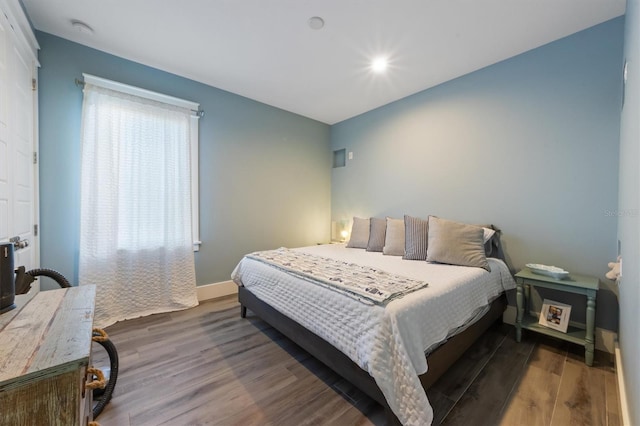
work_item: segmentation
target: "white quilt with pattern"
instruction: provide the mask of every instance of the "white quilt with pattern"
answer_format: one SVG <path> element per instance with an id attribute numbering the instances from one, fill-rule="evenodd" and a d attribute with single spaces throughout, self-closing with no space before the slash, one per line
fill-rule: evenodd
<path id="1" fill-rule="evenodd" d="M 244 258 L 233 271 L 232 278 L 238 285 L 244 286 L 260 299 L 324 339 L 343 352 L 374 378 L 397 417 L 404 425 L 430 425 L 433 418 L 433 412 L 418 377 L 428 370 L 424 352 L 442 341 L 454 330 L 462 326 L 502 292 L 515 287 L 515 283 L 504 262 L 489 257 L 491 273 L 479 268 L 434 264 L 423 261 L 411 261 L 358 249 L 347 248 L 343 245 L 331 244 L 294 249 L 302 252 L 379 269 L 389 273 L 429 283 L 429 286 L 389 302 L 386 306 L 370 305 L 300 278 L 256 260 Z"/>

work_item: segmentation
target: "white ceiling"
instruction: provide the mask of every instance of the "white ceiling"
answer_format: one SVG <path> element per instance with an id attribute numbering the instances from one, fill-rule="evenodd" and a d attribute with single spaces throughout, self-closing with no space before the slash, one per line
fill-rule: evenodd
<path id="1" fill-rule="evenodd" d="M 213 86 L 329 124 L 338 122 L 624 14 L 626 0 L 180 0 L 22 0 L 35 28 L 103 51 Z M 385 75 L 373 74 L 369 68 L 370 60 L 380 55 L 389 57 L 390 65 Z M 95 30 L 93 34 L 80 33 L 71 26 L 71 19 L 84 21 Z M 312 30 L 307 23 L 311 16 L 320 16 L 326 21 L 323 30 Z"/>

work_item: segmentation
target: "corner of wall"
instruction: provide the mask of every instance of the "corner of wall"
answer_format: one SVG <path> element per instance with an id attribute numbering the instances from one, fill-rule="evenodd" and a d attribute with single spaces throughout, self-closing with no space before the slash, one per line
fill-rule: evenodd
<path id="1" fill-rule="evenodd" d="M 233 281 L 229 280 L 229 281 L 220 282 L 204 285 L 196 286 L 198 301 L 202 301 L 219 298 L 227 296 L 236 294 L 238 293 L 237 286 Z"/>

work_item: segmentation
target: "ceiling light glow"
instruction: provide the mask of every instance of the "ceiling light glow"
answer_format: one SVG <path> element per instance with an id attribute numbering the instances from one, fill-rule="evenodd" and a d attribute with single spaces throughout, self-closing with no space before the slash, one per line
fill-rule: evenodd
<path id="1" fill-rule="evenodd" d="M 371 64 L 371 68 L 374 72 L 378 73 L 382 73 L 386 70 L 388 66 L 388 62 L 387 58 L 383 57 L 378 57 L 373 60 Z"/>

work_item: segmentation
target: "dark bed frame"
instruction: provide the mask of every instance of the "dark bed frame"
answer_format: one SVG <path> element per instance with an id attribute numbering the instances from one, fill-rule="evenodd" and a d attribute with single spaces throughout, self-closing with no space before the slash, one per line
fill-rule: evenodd
<path id="1" fill-rule="evenodd" d="M 400 424 L 375 381 L 368 372 L 362 369 L 348 357 L 328 342 L 259 299 L 245 288 L 241 286 L 238 293 L 238 299 L 241 305 L 241 317 L 246 318 L 247 308 L 333 370 L 380 404 L 384 407 L 389 424 Z M 451 338 L 427 356 L 428 368 L 427 372 L 419 376 L 423 387 L 425 391 L 438 380 L 455 361 L 496 321 L 501 318 L 507 304 L 506 297 L 504 293 L 493 301 L 488 312 L 476 322 L 460 333 Z"/>

